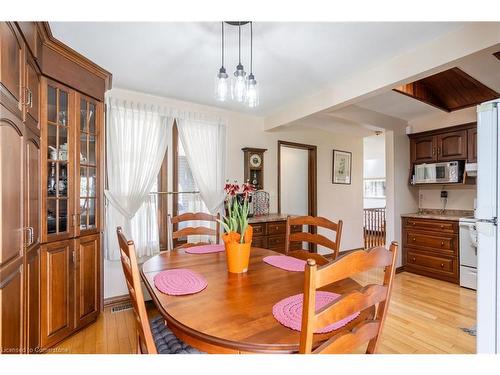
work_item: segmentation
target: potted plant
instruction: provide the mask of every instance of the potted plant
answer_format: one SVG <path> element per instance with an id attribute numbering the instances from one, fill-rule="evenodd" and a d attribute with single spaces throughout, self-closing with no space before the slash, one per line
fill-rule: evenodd
<path id="1" fill-rule="evenodd" d="M 248 268 L 253 231 L 252 226 L 248 224 L 249 204 L 248 206 L 249 194 L 253 190 L 253 186 L 248 183 L 243 184 L 241 190 L 243 199 L 238 199 L 238 195 L 240 188 L 236 181 L 231 185 L 227 180 L 224 189 L 226 194 L 225 203 L 226 215 L 221 222 L 224 228 L 225 232 L 222 237 L 225 245 L 228 271 L 232 273 L 242 273 L 247 272 Z"/>

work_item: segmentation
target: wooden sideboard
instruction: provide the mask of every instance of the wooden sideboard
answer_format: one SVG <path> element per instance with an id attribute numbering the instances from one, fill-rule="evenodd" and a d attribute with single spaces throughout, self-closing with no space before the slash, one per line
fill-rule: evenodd
<path id="1" fill-rule="evenodd" d="M 404 270 L 410 272 L 459 284 L 459 225 L 457 220 L 439 220 L 427 218 L 403 217 L 402 222 L 403 264 Z"/>
<path id="2" fill-rule="evenodd" d="M 249 223 L 253 226 L 253 235 L 252 246 L 273 250 L 278 252 L 285 253 L 286 220 L 288 215 L 276 214 L 270 214 L 268 215 L 256 216 L 249 219 Z M 301 244 L 296 242 L 291 244 L 291 249 L 296 250 L 301 249 Z M 301 226 L 292 226 L 291 231 L 294 232 L 301 232 Z"/>

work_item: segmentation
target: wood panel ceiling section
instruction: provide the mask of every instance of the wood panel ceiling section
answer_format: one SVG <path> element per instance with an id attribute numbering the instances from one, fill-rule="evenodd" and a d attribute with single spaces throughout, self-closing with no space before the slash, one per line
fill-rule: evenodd
<path id="1" fill-rule="evenodd" d="M 457 67 L 433 75 L 401 86 L 394 89 L 395 91 L 423 102 L 445 111 L 450 112 L 477 105 L 483 102 L 499 98 L 500 94 L 481 83 Z"/>
<path id="2" fill-rule="evenodd" d="M 500 51 L 494 53 L 493 54 L 496 58 L 500 60 Z"/>

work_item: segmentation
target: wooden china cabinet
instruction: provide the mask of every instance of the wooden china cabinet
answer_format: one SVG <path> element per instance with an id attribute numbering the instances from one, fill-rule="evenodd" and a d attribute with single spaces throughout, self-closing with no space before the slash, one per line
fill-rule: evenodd
<path id="1" fill-rule="evenodd" d="M 54 38 L 46 22 L 0 22 L 0 327 L 0 353 L 31 353 L 43 351 L 96 319 L 101 309 L 102 270 L 101 239 L 103 216 L 104 136 L 104 92 L 110 88 L 111 74 L 69 48 Z"/>

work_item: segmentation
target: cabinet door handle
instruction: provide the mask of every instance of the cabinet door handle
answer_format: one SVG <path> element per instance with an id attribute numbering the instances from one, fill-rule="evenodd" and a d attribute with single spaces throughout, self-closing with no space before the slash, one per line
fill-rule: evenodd
<path id="1" fill-rule="evenodd" d="M 412 257 L 412 261 L 415 262 L 416 260 L 416 258 L 414 257 Z"/>
<path id="2" fill-rule="evenodd" d="M 32 245 L 34 242 L 34 228 L 30 226 L 31 227 L 28 227 L 29 238 L 29 242 L 28 246 Z"/>
<path id="3" fill-rule="evenodd" d="M 441 268 L 444 268 L 444 264 L 442 262 L 440 265 Z"/>
<path id="4" fill-rule="evenodd" d="M 416 238 L 414 237 L 411 239 L 414 241 L 416 241 Z"/>
<path id="5" fill-rule="evenodd" d="M 28 88 L 28 100 L 30 108 L 33 108 L 33 95 L 31 89 Z"/>
<path id="6" fill-rule="evenodd" d="M 28 106 L 30 104 L 29 101 L 29 89 L 27 87 L 23 87 L 23 91 L 24 93 L 23 98 L 21 104 L 23 106 Z"/>
<path id="7" fill-rule="evenodd" d="M 74 249 L 72 252 L 72 261 L 75 268 L 76 268 L 77 259 L 76 255 L 76 251 Z"/>
<path id="8" fill-rule="evenodd" d="M 444 246 L 444 241 L 441 241 L 441 246 Z"/>
<path id="9" fill-rule="evenodd" d="M 441 153 L 441 149 L 439 146 L 437 149 L 437 154 L 440 155 Z"/>
<path id="10" fill-rule="evenodd" d="M 444 229 L 444 225 L 440 225 L 440 229 Z"/>
<path id="11" fill-rule="evenodd" d="M 436 151 L 435 147 L 433 147 L 432 150 L 432 155 L 435 155 Z"/>

